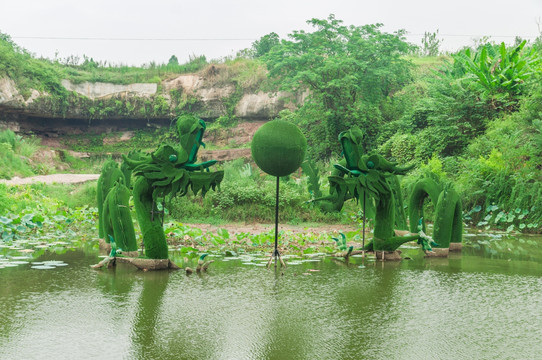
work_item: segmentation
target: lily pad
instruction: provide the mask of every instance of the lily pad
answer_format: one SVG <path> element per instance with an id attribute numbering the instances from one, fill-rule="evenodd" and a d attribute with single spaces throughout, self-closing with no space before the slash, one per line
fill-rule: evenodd
<path id="1" fill-rule="evenodd" d="M 43 262 L 43 266 L 51 266 L 55 267 L 62 266 L 66 266 L 69 264 L 62 262 L 64 261 L 56 261 L 53 260 L 49 261 L 45 261 Z"/>
<path id="2" fill-rule="evenodd" d="M 14 256 L 10 258 L 13 260 L 27 260 L 31 259 L 30 257 L 26 256 Z"/>
<path id="3" fill-rule="evenodd" d="M 34 269 L 45 270 L 51 269 L 55 269 L 56 268 L 55 266 L 39 265 L 37 266 L 33 266 L 30 268 Z"/>
<path id="4" fill-rule="evenodd" d="M 9 263 L 11 264 L 18 265 L 28 264 L 29 262 L 27 261 L 18 260 L 14 261 L 10 261 Z"/>

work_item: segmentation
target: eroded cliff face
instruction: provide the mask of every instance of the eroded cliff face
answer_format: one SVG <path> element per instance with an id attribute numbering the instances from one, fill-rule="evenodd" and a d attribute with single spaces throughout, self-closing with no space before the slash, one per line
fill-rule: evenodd
<path id="1" fill-rule="evenodd" d="M 54 96 L 31 89 L 24 92 L 24 96 L 18 89 L 14 81 L 6 77 L 0 78 L 0 128 L 9 128 L 16 131 L 53 132 L 61 133 L 70 132 L 95 132 L 123 130 L 148 126 L 166 126 L 182 112 L 189 111 L 210 122 L 222 117 L 236 117 L 242 121 L 265 121 L 276 117 L 281 110 L 294 108 L 295 104 L 303 101 L 303 97 L 282 92 L 274 93 L 259 92 L 255 93 L 247 93 L 240 89 L 233 83 L 218 84 L 198 74 L 185 74 L 159 83 L 141 83 L 124 85 L 105 83 L 91 83 L 87 82 L 75 84 L 67 80 L 61 82 L 66 91 L 64 96 Z"/>
<path id="2" fill-rule="evenodd" d="M 41 96 L 48 96 L 48 94 L 40 94 L 37 90 L 31 89 L 30 92 L 30 96 L 26 99 L 21 95 L 17 89 L 16 85 L 14 81 L 7 77 L 2 77 L 4 78 L 0 78 L 0 110 L 6 109 L 7 110 L 12 109 L 15 111 L 23 111 L 26 107 L 31 106 L 35 99 Z"/>
<path id="3" fill-rule="evenodd" d="M 62 80 L 62 84 L 66 90 L 75 92 L 82 96 L 92 100 L 123 95 L 125 96 L 129 94 L 140 97 L 151 97 L 157 93 L 158 85 L 155 83 L 139 83 L 124 85 L 105 83 L 99 82 L 93 83 L 85 82 L 78 84 L 74 84 L 67 80 Z"/>

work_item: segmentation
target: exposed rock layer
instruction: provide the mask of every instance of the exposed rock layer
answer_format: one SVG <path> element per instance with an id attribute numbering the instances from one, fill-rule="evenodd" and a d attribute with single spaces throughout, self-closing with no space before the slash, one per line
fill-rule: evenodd
<path id="1" fill-rule="evenodd" d="M 253 93 L 243 93 L 232 83 L 218 84 L 194 74 L 186 74 L 160 83 L 142 83 L 125 85 L 87 82 L 76 84 L 64 79 L 62 84 L 69 94 L 67 98 L 61 100 L 57 97 L 31 89 L 24 92 L 19 91 L 14 81 L 6 77 L 0 78 L 0 128 L 7 128 L 18 131 L 69 133 L 78 132 L 103 132 L 134 129 L 149 126 L 168 126 L 178 113 L 184 111 L 193 112 L 210 123 L 220 117 L 235 117 L 242 121 L 266 121 L 275 117 L 284 109 L 294 109 L 296 101 L 303 101 L 304 94 L 297 97 L 284 92 L 272 93 L 261 92 Z"/>

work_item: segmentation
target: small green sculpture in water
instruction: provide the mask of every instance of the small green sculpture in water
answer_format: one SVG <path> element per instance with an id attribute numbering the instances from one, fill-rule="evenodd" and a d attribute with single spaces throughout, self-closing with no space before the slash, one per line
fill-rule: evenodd
<path id="1" fill-rule="evenodd" d="M 166 197 L 172 197 L 177 195 L 185 196 L 190 188 L 196 196 L 200 191 L 203 197 L 210 189 L 216 190 L 223 178 L 223 171 L 210 172 L 209 167 L 215 164 L 215 160 L 196 164 L 198 148 L 203 145 L 202 138 L 206 127 L 203 121 L 192 115 L 183 115 L 178 119 L 177 124 L 180 140 L 180 146 L 170 145 L 161 145 L 157 150 L 150 154 L 132 153 L 128 156 L 123 156 L 125 173 L 133 175 L 134 181 L 132 194 L 138 222 L 143 235 L 143 240 L 146 257 L 152 259 L 168 259 L 168 249 L 163 228 L 164 213 L 163 207 Z M 124 184 L 124 176 L 118 176 L 121 180 L 106 197 L 109 208 L 109 215 L 117 211 L 116 206 L 120 217 L 111 218 L 111 228 L 123 228 L 123 224 L 128 221 L 131 223 L 127 209 L 129 194 L 128 189 Z M 99 234 L 105 237 L 106 233 L 112 236 L 118 248 L 128 251 L 131 247 L 124 244 L 116 232 L 109 230 Z M 122 175 L 116 166 L 108 164 L 104 168 L 104 179 L 110 179 L 108 174 L 112 171 L 116 174 L 115 168 Z M 110 184 L 104 180 L 102 185 L 103 191 L 98 191 L 98 204 L 104 204 L 99 195 L 105 191 L 105 184 Z M 101 223 L 106 220 L 104 216 L 100 215 Z M 117 218 L 120 222 L 116 223 Z"/>

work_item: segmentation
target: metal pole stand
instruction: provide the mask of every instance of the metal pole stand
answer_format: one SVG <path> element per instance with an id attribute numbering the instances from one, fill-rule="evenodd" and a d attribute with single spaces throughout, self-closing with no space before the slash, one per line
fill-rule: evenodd
<path id="1" fill-rule="evenodd" d="M 278 233 L 279 211 L 279 177 L 276 177 L 276 195 L 275 218 L 275 239 L 274 250 L 267 264 L 268 269 L 269 268 L 272 260 L 274 259 L 275 269 L 277 266 L 277 257 L 280 262 L 281 266 L 285 267 L 286 269 L 286 265 L 283 260 L 278 249 Z"/>
<path id="2" fill-rule="evenodd" d="M 365 238 L 366 218 L 366 193 L 364 189 L 363 198 L 363 218 L 362 237 L 362 257 L 364 260 L 366 251 L 365 250 Z"/>

